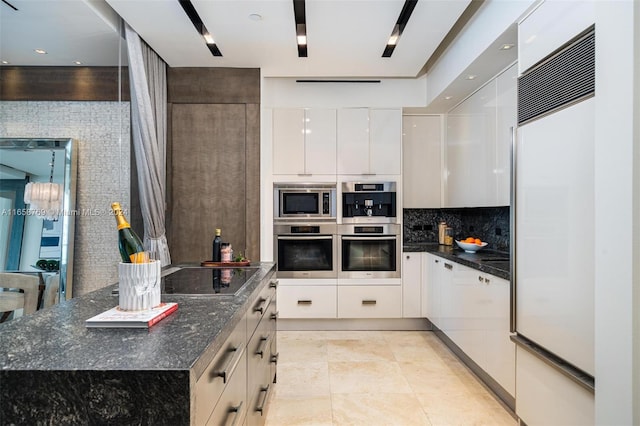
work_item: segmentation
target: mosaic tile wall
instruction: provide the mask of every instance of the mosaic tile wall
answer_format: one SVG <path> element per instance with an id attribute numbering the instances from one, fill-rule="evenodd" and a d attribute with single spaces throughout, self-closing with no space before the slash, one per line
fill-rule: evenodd
<path id="1" fill-rule="evenodd" d="M 128 102 L 17 102 L 1 101 L 0 106 L 0 137 L 41 138 L 74 138 L 78 152 L 78 167 L 76 205 L 79 212 L 75 223 L 73 283 L 72 294 L 78 296 L 112 283 L 117 282 L 117 264 L 120 260 L 117 245 L 117 233 L 114 219 L 110 213 L 110 203 L 118 199 L 126 210 L 130 205 L 130 106 Z"/>
<path id="2" fill-rule="evenodd" d="M 489 243 L 488 248 L 501 251 L 509 251 L 510 243 L 510 207 L 469 208 L 447 209 L 403 209 L 403 238 L 405 243 L 432 242 L 438 242 L 438 223 L 443 220 L 454 230 L 454 238 L 458 240 L 471 236 L 478 238 Z"/>

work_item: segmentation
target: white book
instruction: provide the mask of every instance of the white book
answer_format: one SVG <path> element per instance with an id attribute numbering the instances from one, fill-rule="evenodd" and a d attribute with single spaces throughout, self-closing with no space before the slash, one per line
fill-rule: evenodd
<path id="1" fill-rule="evenodd" d="M 95 327 L 108 328 L 146 328 L 150 327 L 177 310 L 178 306 L 174 301 L 167 303 L 163 303 L 149 310 L 133 311 L 126 311 L 121 309 L 117 306 L 86 320 L 85 323 L 86 327 L 95 328 Z"/>

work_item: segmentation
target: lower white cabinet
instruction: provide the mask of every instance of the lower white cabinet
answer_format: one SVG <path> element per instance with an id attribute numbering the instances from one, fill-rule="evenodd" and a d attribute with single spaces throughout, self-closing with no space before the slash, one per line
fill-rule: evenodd
<path id="1" fill-rule="evenodd" d="M 425 254 L 418 252 L 407 252 L 402 255 L 403 262 L 402 267 L 402 316 L 405 318 L 419 318 L 423 316 L 422 311 L 422 259 Z"/>
<path id="2" fill-rule="evenodd" d="M 516 413 L 527 425 L 532 426 L 542 425 L 547 426 L 591 425 L 595 424 L 595 402 L 593 393 L 579 385 L 526 350 L 518 347 L 516 375 L 517 379 L 516 396 L 517 400 Z"/>
<path id="3" fill-rule="evenodd" d="M 338 286 L 338 318 L 400 318 L 402 314 L 402 286 L 364 286 Z"/>
<path id="4" fill-rule="evenodd" d="M 278 298 L 280 318 L 298 318 L 302 319 L 317 318 L 337 318 L 337 286 L 307 285 L 301 285 L 287 286 L 281 285 L 278 289 Z"/>
<path id="5" fill-rule="evenodd" d="M 510 339 L 510 282 L 434 255 L 427 255 L 427 317 L 442 331 L 468 356 L 507 391 L 511 396 L 515 396 L 515 345 Z"/>

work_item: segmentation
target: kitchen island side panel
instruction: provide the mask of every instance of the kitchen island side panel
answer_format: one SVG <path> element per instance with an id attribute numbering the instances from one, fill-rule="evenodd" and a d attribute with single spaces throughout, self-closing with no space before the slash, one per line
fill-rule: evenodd
<path id="1" fill-rule="evenodd" d="M 129 424 L 144 425 L 190 425 L 189 371 L 134 371 L 128 370 L 116 371 L 80 370 L 82 371 L 2 370 L 0 374 L 0 425 L 30 425 L 45 424 L 63 425 Z"/>

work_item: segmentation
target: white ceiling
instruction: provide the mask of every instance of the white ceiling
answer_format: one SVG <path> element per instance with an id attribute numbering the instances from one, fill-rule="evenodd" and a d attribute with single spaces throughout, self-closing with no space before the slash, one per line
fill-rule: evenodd
<path id="1" fill-rule="evenodd" d="M 293 77 L 415 77 L 471 0 L 419 0 L 391 58 L 381 58 L 382 53 L 405 0 L 306 0 L 308 58 L 298 58 L 292 0 L 193 0 L 194 5 L 208 30 L 212 33 L 224 57 L 213 57 L 177 0 L 105 0 L 7 0 L 16 7 L 17 12 L 0 2 L 0 59 L 8 61 L 12 65 L 40 65 L 73 66 L 73 60 L 92 66 L 118 65 L 119 40 L 115 29 L 117 24 L 110 6 L 131 25 L 152 48 L 172 67 L 260 67 L 264 76 Z M 38 55 L 33 51 L 38 48 L 46 50 L 47 55 Z M 259 14 L 263 19 L 251 20 L 250 14 Z"/>

